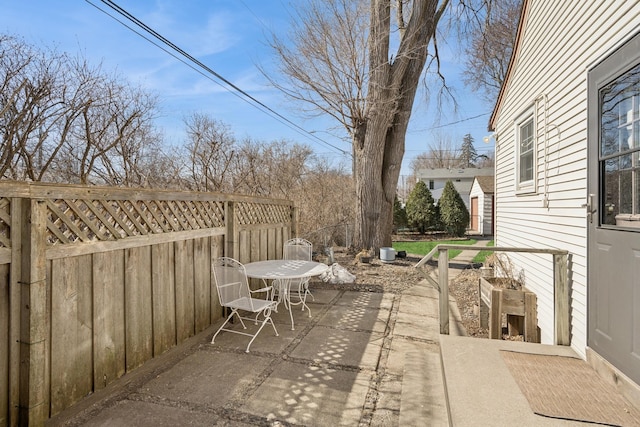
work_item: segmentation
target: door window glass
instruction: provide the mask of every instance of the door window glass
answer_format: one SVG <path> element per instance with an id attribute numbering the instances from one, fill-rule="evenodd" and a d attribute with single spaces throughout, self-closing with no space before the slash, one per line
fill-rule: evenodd
<path id="1" fill-rule="evenodd" d="M 612 226 L 640 228 L 640 65 L 637 65 L 600 90 L 600 143 L 599 150 L 601 205 L 600 224 Z"/>

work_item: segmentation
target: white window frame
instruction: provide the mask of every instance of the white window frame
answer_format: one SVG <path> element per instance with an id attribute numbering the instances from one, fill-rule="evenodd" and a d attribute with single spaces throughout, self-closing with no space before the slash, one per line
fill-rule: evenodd
<path id="1" fill-rule="evenodd" d="M 515 173 L 515 181 L 517 194 L 522 194 L 535 193 L 536 189 L 537 163 L 537 146 L 535 112 L 535 108 L 531 107 L 519 116 L 515 123 Z M 532 170 L 531 179 L 521 180 L 522 155 L 521 148 L 521 130 L 530 123 L 532 127 L 531 142 Z"/>

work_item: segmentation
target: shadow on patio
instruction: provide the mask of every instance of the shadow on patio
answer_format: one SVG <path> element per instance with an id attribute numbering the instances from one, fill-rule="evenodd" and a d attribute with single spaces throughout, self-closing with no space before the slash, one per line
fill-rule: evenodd
<path id="1" fill-rule="evenodd" d="M 310 306 L 312 317 L 294 307 L 296 330 L 292 331 L 288 312 L 281 306 L 273 317 L 280 336 L 276 337 L 270 328 L 265 328 L 251 346 L 251 353 L 244 353 L 248 337 L 222 332 L 212 346 L 209 342 L 218 324 L 154 360 L 50 420 L 48 425 L 123 425 L 158 426 L 179 424 L 204 425 L 356 425 L 363 423 L 398 425 L 400 416 L 401 377 L 404 367 L 403 350 L 398 349 L 396 362 L 392 356 L 392 331 L 395 325 L 402 295 L 315 288 Z M 426 345 L 437 348 L 435 343 L 425 344 L 417 337 L 413 345 Z M 432 319 L 433 329 L 437 337 L 437 319 Z"/>

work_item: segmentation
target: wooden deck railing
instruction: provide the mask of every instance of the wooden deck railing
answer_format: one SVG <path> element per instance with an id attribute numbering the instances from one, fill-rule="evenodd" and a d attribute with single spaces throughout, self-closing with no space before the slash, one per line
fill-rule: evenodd
<path id="1" fill-rule="evenodd" d="M 415 266 L 422 274 L 439 292 L 439 305 L 440 333 L 449 335 L 449 250 L 470 250 L 519 253 L 547 254 L 552 256 L 554 281 L 553 285 L 554 307 L 555 345 L 570 345 L 570 296 L 568 282 L 568 250 L 504 247 L 471 246 L 459 245 L 439 244 L 419 261 Z M 438 253 L 438 277 L 437 281 L 430 275 L 426 268 L 427 263 Z"/>
<path id="2" fill-rule="evenodd" d="M 0 425 L 42 425 L 45 420 L 207 327 L 221 317 L 221 312 L 211 274 L 211 257 L 226 255 L 247 262 L 277 257 L 282 252 L 283 242 L 296 234 L 295 209 L 290 201 L 221 194 L 2 182 L 0 186 L 0 338 Z"/>

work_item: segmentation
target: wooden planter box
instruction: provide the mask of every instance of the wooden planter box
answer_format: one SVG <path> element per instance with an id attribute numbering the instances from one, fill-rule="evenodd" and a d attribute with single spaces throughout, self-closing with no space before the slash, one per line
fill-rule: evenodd
<path id="1" fill-rule="evenodd" d="M 520 290 L 507 289 L 496 286 L 482 276 L 479 280 L 479 287 L 480 323 L 481 327 L 489 327 L 489 339 L 502 339 L 502 315 L 506 313 L 509 335 L 523 335 L 526 342 L 540 343 L 537 328 L 537 299 L 536 294 L 524 288 Z"/>

